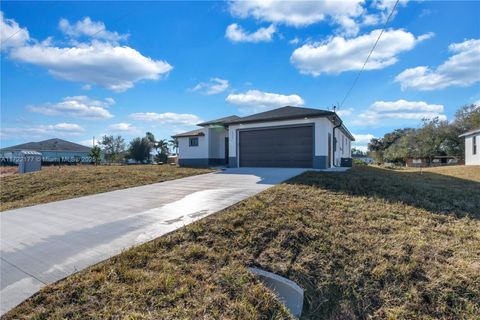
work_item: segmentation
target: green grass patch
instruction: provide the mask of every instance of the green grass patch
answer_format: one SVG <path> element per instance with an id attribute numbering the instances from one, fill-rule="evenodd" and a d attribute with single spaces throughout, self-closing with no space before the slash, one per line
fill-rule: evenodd
<path id="1" fill-rule="evenodd" d="M 247 271 L 246 267 L 255 266 L 280 274 L 296 282 L 305 289 L 304 319 L 480 319 L 480 190 L 479 167 L 460 167 L 470 173 L 459 179 L 453 171 L 396 171 L 367 167 L 357 167 L 346 173 L 327 173 L 309 172 L 168 235 L 125 252 L 49 286 L 5 315 L 4 319 L 43 318 L 196 319 L 283 319 L 291 317 L 274 295 Z"/>

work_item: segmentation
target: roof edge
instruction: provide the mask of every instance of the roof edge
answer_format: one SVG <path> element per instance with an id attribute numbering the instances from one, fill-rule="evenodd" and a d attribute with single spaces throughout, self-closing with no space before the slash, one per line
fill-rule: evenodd
<path id="1" fill-rule="evenodd" d="M 232 121 L 226 123 L 226 125 L 237 124 L 247 123 L 264 122 L 275 121 L 301 119 L 307 117 L 314 118 L 318 118 L 327 117 L 333 115 L 333 112 L 329 113 L 331 114 L 327 114 L 319 115 L 314 113 L 310 114 L 300 115 L 302 116 L 295 115 L 291 115 L 287 116 L 277 117 L 269 119 L 262 119 L 242 120 L 242 118 Z M 326 111 L 329 112 L 331 111 Z"/>
<path id="2" fill-rule="evenodd" d="M 458 136 L 460 137 L 464 137 L 472 135 L 476 133 L 480 133 L 480 128 L 476 128 L 478 129 L 474 129 L 466 132 Z"/>

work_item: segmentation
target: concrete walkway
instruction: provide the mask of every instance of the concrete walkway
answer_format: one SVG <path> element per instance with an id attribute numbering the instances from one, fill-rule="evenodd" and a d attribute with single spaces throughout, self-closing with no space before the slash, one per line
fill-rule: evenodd
<path id="1" fill-rule="evenodd" d="M 149 185 L 88 196 L 2 212 L 0 214 L 1 231 L 0 316 L 36 292 L 42 287 L 117 254 L 126 248 L 146 242 L 220 210 L 305 171 L 304 169 L 250 168 L 238 168 Z"/>

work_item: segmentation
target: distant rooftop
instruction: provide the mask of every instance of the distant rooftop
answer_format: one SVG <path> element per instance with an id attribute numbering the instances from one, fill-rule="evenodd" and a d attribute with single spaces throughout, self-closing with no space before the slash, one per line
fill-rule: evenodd
<path id="1" fill-rule="evenodd" d="M 172 136 L 173 138 L 184 137 L 205 136 L 203 135 L 205 135 L 203 131 L 205 129 L 196 129 L 198 130 L 193 130 L 188 132 L 182 133 Z"/>
<path id="2" fill-rule="evenodd" d="M 50 139 L 38 142 L 30 142 L 13 146 L 0 149 L 0 151 L 10 151 L 31 150 L 40 152 L 43 151 L 57 151 L 80 152 L 90 152 L 91 148 L 75 143 L 60 139 L 54 138 L 55 139 Z"/>

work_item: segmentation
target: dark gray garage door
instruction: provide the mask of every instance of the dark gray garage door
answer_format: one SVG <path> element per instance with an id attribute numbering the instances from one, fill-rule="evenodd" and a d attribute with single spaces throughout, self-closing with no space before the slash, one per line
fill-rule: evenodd
<path id="1" fill-rule="evenodd" d="M 305 168 L 312 167 L 313 149 L 313 126 L 303 126 L 301 127 L 295 127 L 255 130 L 249 131 L 240 131 L 239 139 L 240 167 L 292 167 Z"/>

